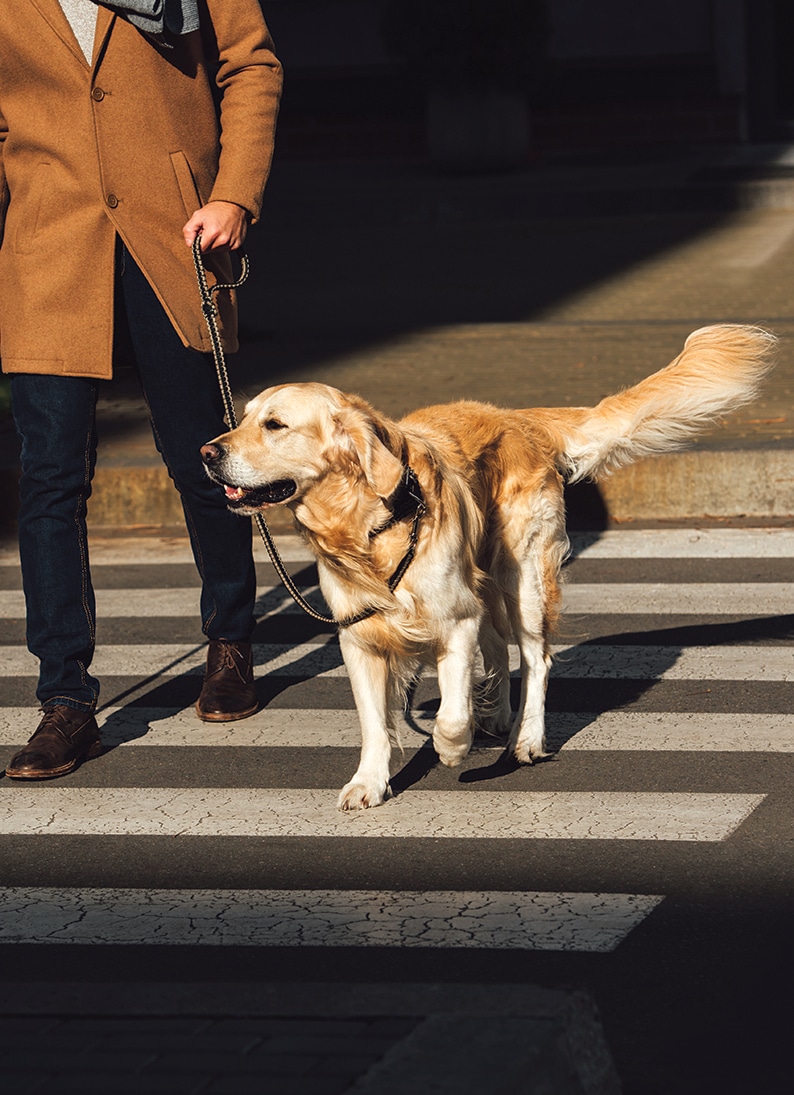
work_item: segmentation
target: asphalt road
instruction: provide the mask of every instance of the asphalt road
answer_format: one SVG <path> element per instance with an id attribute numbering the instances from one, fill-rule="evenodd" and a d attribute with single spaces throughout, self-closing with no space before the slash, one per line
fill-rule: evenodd
<path id="1" fill-rule="evenodd" d="M 66 1013 L 112 1010 L 112 1001 L 181 988 L 192 1012 L 217 1008 L 219 996 L 267 985 L 285 994 L 369 987 L 380 993 L 380 1014 L 400 1014 L 399 986 L 465 985 L 503 998 L 525 986 L 584 990 L 595 999 L 625 1095 L 782 1090 L 787 1070 L 792 974 L 794 708 L 792 530 L 689 528 L 579 534 L 568 570 L 567 609 L 549 693 L 549 730 L 556 757 L 532 768 L 513 770 L 487 742 L 481 742 L 459 770 L 442 769 L 426 739 L 438 693 L 432 676 L 417 684 L 394 772 L 394 801 L 353 818 L 335 811 L 335 793 L 355 769 L 358 733 L 348 685 L 332 632 L 298 613 L 275 583 L 270 563 L 260 562 L 260 622 L 255 636 L 262 712 L 236 726 L 204 726 L 191 714 L 200 679 L 201 636 L 195 621 L 196 581 L 181 540 L 106 540 L 95 544 L 94 567 L 101 617 L 96 665 L 103 680 L 105 754 L 67 778 L 40 786 L 0 780 L 0 970 L 5 987 L 0 1014 Z M 19 569 L 8 551 L 0 568 L 0 605 L 5 637 L 0 684 L 0 738 L 6 755 L 35 727 L 34 664 L 24 649 Z M 13 1091 L 67 1091 L 68 1068 L 35 1056 L 12 1070 Z M 290 568 L 311 588 L 314 567 L 289 540 Z M 342 1091 L 335 1078 L 303 1091 Z"/>

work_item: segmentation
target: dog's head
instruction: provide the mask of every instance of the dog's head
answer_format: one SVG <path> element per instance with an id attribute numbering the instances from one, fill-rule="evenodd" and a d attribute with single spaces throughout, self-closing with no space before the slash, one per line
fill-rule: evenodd
<path id="1" fill-rule="evenodd" d="M 365 401 L 318 382 L 281 385 L 267 389 L 247 404 L 241 425 L 202 446 L 201 453 L 208 476 L 224 488 L 230 510 L 249 516 L 271 505 L 296 502 L 304 498 L 310 489 L 334 471 L 365 482 L 378 497 L 389 497 L 397 487 L 402 473 L 402 463 L 384 443 L 387 433 Z"/>

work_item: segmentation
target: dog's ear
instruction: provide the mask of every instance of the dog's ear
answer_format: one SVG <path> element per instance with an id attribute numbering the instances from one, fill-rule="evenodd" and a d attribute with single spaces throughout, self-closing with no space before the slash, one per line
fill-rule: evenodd
<path id="1" fill-rule="evenodd" d="M 335 414 L 334 419 L 336 439 L 342 448 L 354 455 L 369 486 L 382 498 L 387 498 L 396 490 L 403 473 L 403 464 L 386 446 L 380 438 L 373 419 L 356 408 L 348 407 Z"/>

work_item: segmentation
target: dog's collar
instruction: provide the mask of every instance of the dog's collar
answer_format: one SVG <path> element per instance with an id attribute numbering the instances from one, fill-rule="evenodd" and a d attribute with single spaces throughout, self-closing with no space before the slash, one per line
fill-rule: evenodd
<path id="1" fill-rule="evenodd" d="M 410 515 L 412 519 L 408 548 L 387 583 L 392 593 L 397 587 L 414 558 L 419 534 L 419 524 L 426 511 L 426 504 L 416 473 L 406 464 L 403 475 L 397 488 L 389 498 L 383 501 L 392 512 L 387 522 L 370 533 L 370 540 Z M 372 617 L 380 610 L 370 607 L 353 616 L 338 621 L 337 625 L 340 630 Z"/>
<path id="2" fill-rule="evenodd" d="M 390 515 L 385 523 L 370 532 L 370 539 L 384 532 L 407 517 L 420 518 L 424 513 L 426 508 L 423 493 L 418 478 L 412 468 L 406 464 L 396 490 L 387 498 L 383 498 L 383 502 L 390 511 Z"/>

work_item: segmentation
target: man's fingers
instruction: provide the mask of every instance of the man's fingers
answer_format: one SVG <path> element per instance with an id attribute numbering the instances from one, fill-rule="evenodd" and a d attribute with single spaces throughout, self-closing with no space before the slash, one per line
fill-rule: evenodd
<path id="1" fill-rule="evenodd" d="M 235 250 L 241 247 L 245 238 L 247 226 L 246 212 L 241 207 L 225 202 L 213 202 L 196 211 L 183 228 L 183 235 L 187 245 L 192 246 L 196 235 L 201 234 L 201 252 L 225 249 Z"/>

